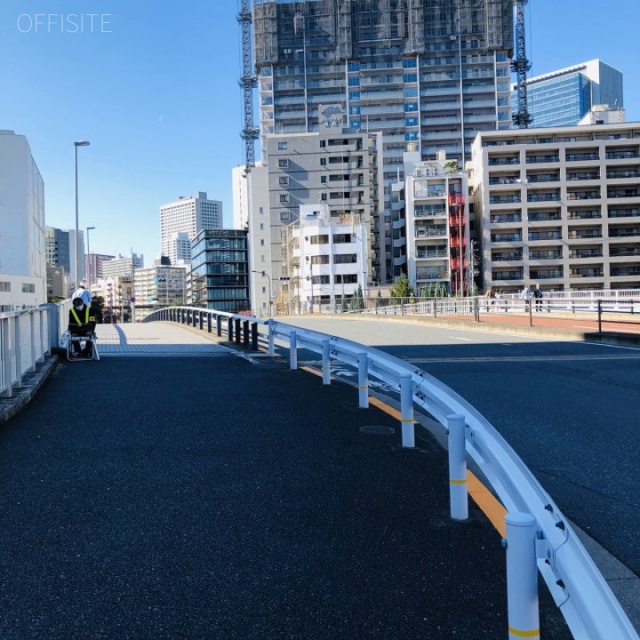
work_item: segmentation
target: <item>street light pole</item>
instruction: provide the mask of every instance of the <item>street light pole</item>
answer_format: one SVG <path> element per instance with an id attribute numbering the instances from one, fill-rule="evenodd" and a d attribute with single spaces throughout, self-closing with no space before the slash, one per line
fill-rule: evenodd
<path id="1" fill-rule="evenodd" d="M 90 247 L 90 243 L 89 232 L 97 228 L 94 226 L 90 226 L 86 228 L 87 242 L 87 289 L 91 290 L 90 289 L 92 281 L 91 275 L 92 276 Z"/>
<path id="2" fill-rule="evenodd" d="M 76 279 L 75 288 L 77 289 L 80 284 L 80 264 L 79 249 L 80 245 L 79 238 L 79 218 L 78 195 L 78 147 L 83 146 L 89 146 L 91 142 L 83 140 L 83 141 L 74 141 L 75 161 L 75 248 L 76 258 L 75 262 L 76 272 Z"/>

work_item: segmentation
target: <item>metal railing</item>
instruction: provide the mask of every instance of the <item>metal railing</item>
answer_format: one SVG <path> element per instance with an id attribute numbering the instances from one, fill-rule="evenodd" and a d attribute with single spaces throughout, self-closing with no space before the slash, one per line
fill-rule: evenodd
<path id="1" fill-rule="evenodd" d="M 357 369 L 360 406 L 368 407 L 368 381 L 371 376 L 400 393 L 402 409 L 401 415 L 403 446 L 413 447 L 413 406 L 419 407 L 437 422 L 445 434 L 452 436 L 446 425 L 462 420 L 464 424 L 464 447 L 467 456 L 474 460 L 510 515 L 525 514 L 535 525 L 535 543 L 530 546 L 530 564 L 538 569 L 575 638 L 602 640 L 639 640 L 638 635 L 618 601 L 563 514 L 528 468 L 497 430 L 472 406 L 454 391 L 425 372 L 377 349 L 348 340 L 274 321 L 198 308 L 174 308 L 155 312 L 144 321 L 173 320 L 212 331 L 214 323 L 219 336 L 225 329 L 230 333 L 229 337 L 257 349 L 259 330 L 262 340 L 267 342 L 269 353 L 273 355 L 275 340 L 289 350 L 289 364 L 292 369 L 297 369 L 299 348 L 321 355 L 323 384 L 330 384 L 331 360 L 337 361 Z M 473 307 L 473 299 L 448 302 L 452 305 L 463 303 Z M 256 338 L 253 342 L 248 337 L 252 332 Z M 532 603 L 528 601 L 524 604 L 530 609 Z M 511 595 L 513 585 L 507 585 Z"/>
<path id="2" fill-rule="evenodd" d="M 52 333 L 58 325 L 58 319 L 61 312 L 59 305 L 48 305 L 17 312 L 0 313 L 0 397 L 7 398 L 12 398 L 16 390 L 22 388 L 25 375 L 36 370 L 37 364 L 44 362 L 45 356 L 50 353 L 52 346 L 57 346 L 59 337 Z"/>

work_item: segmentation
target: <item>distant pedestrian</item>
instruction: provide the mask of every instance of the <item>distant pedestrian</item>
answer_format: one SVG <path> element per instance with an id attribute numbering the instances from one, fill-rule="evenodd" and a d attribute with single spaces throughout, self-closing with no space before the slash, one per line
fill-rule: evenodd
<path id="1" fill-rule="evenodd" d="M 520 294 L 520 298 L 524 300 L 525 306 L 525 311 L 528 312 L 530 303 L 532 297 L 532 293 L 528 285 L 525 285 L 523 289 Z"/>
<path id="2" fill-rule="evenodd" d="M 542 311 L 542 304 L 543 293 L 540 287 L 537 283 L 533 292 L 533 296 L 535 299 L 535 308 L 536 312 Z"/>
<path id="3" fill-rule="evenodd" d="M 485 295 L 487 299 L 487 312 L 490 311 L 490 307 L 492 307 L 494 303 L 494 301 L 496 297 L 496 292 L 494 288 L 492 287 L 488 287 L 486 292 Z"/>

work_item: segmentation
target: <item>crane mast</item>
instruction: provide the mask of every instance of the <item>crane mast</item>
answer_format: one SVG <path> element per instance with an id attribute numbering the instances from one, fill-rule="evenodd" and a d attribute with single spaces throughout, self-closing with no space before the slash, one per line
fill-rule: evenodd
<path id="1" fill-rule="evenodd" d="M 526 56 L 525 35 L 525 6 L 529 0 L 514 0 L 516 11 L 516 24 L 515 28 L 516 42 L 516 54 L 515 58 L 511 63 L 511 68 L 517 75 L 517 112 L 512 114 L 512 118 L 513 124 L 520 128 L 527 128 L 532 121 L 532 118 L 528 111 L 527 102 L 527 72 L 532 67 Z"/>
<path id="2" fill-rule="evenodd" d="M 236 17 L 241 28 L 242 52 L 242 75 L 239 81 L 243 96 L 244 126 L 240 134 L 245 146 L 245 169 L 247 173 L 255 166 L 255 141 L 258 137 L 260 131 L 254 127 L 253 90 L 257 85 L 257 76 L 253 73 L 252 62 L 252 46 L 251 42 L 252 28 L 251 0 L 242 0 L 240 11 Z"/>

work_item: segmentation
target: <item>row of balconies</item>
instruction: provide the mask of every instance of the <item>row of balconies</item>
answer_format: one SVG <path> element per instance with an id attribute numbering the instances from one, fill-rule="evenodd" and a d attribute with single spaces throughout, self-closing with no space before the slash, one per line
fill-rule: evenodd
<path id="1" fill-rule="evenodd" d="M 560 151 L 553 152 L 530 152 L 525 155 L 525 164 L 556 163 L 560 162 Z M 589 162 L 600 161 L 600 155 L 598 150 L 580 151 L 567 150 L 564 157 L 566 162 Z M 640 158 L 640 152 L 637 146 L 633 149 L 625 150 L 613 150 L 605 152 L 605 160 L 624 160 Z M 520 152 L 501 155 L 490 155 L 488 159 L 489 166 L 494 166 L 516 164 L 520 164 Z"/>

